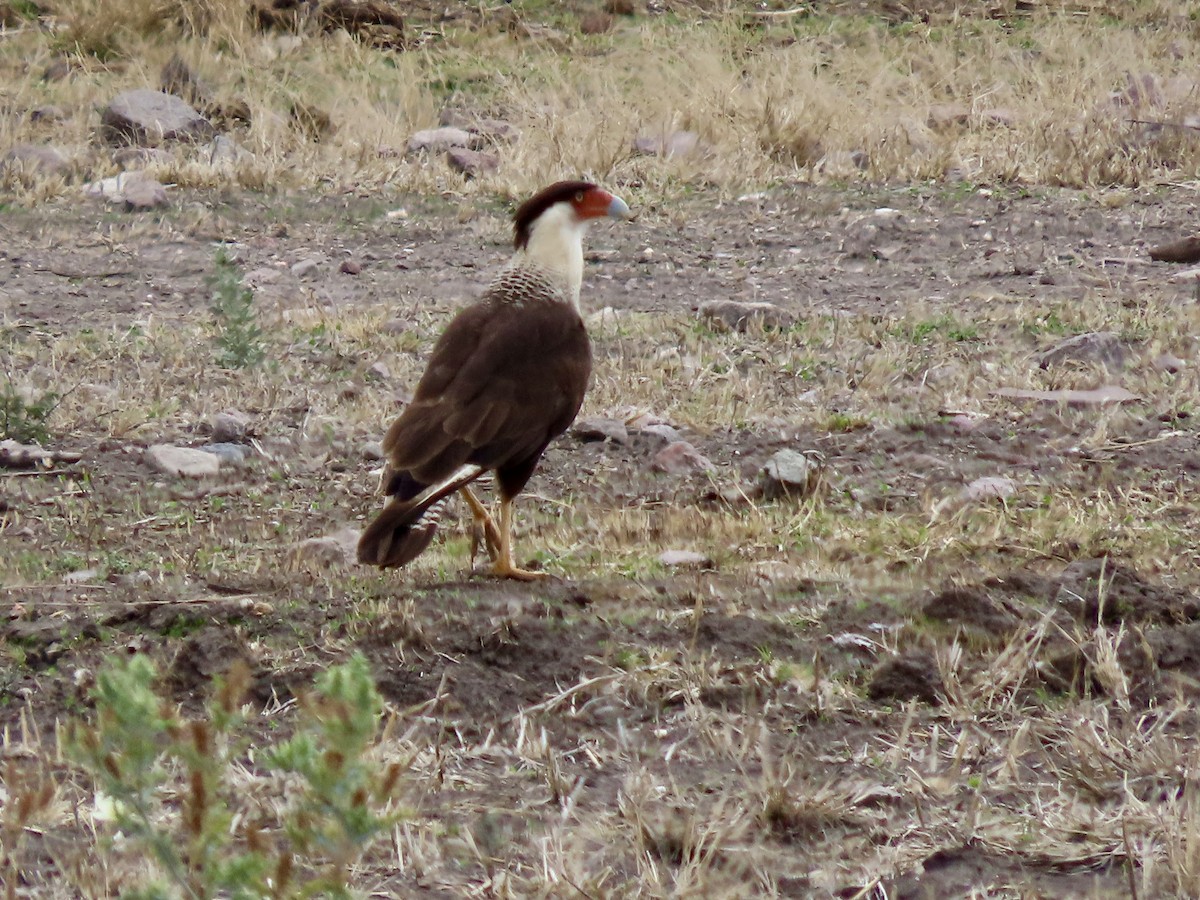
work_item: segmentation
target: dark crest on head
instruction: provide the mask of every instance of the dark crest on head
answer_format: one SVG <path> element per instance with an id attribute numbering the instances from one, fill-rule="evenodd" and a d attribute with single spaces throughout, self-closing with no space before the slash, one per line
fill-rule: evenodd
<path id="1" fill-rule="evenodd" d="M 519 250 L 527 245 L 533 224 L 539 216 L 556 203 L 572 200 L 577 193 L 586 191 L 596 187 L 592 183 L 584 181 L 560 181 L 544 189 L 520 205 L 514 215 L 514 247 Z"/>

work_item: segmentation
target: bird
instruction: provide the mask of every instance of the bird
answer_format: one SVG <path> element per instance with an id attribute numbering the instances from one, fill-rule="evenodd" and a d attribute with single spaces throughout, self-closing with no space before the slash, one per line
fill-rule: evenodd
<path id="1" fill-rule="evenodd" d="M 383 568 L 405 566 L 430 546 L 448 497 L 460 491 L 486 543 L 494 576 L 529 582 L 546 574 L 522 569 L 513 562 L 513 501 L 528 483 L 549 443 L 568 428 L 582 406 L 592 368 L 591 347 L 580 306 L 583 259 L 582 242 L 589 225 L 599 218 L 632 219 L 627 202 L 589 181 L 569 180 L 552 183 L 519 205 L 513 216 L 514 255 L 477 301 L 460 311 L 448 324 L 432 350 L 411 402 L 390 425 L 382 444 L 384 456 L 383 490 L 389 500 L 361 534 L 357 547 L 358 562 Z M 499 500 L 498 525 L 469 485 L 489 471 L 494 474 Z"/>

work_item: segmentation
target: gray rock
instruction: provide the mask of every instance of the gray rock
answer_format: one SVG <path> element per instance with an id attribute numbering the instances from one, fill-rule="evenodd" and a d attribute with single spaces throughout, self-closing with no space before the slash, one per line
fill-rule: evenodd
<path id="1" fill-rule="evenodd" d="M 1119 336 L 1112 332 L 1093 332 L 1077 335 L 1066 339 L 1035 357 L 1040 368 L 1044 369 L 1067 361 L 1094 362 L 1104 365 L 1109 371 L 1118 372 L 1125 366 L 1125 352 Z"/>
<path id="2" fill-rule="evenodd" d="M 65 112 L 61 107 L 54 105 L 44 105 L 36 107 L 30 111 L 30 118 L 33 122 L 50 124 L 62 122 L 66 120 L 67 116 Z"/>
<path id="3" fill-rule="evenodd" d="M 664 136 L 641 136 L 636 138 L 633 143 L 633 148 L 638 154 L 658 156 L 667 159 L 686 156 L 696 152 L 701 146 L 699 135 L 692 131 L 682 130 L 673 132 Z"/>
<path id="4" fill-rule="evenodd" d="M 407 147 L 409 153 L 414 153 L 432 151 L 446 151 L 454 147 L 472 147 L 472 137 L 471 133 L 462 128 L 442 127 L 440 128 L 422 130 L 415 133 L 410 137 Z"/>
<path id="5" fill-rule="evenodd" d="M 233 165 L 253 158 L 253 153 L 242 146 L 232 139 L 225 135 L 217 135 L 204 151 L 210 165 L 217 166 Z"/>
<path id="6" fill-rule="evenodd" d="M 101 577 L 103 573 L 99 568 L 92 567 L 84 569 L 77 570 L 64 574 L 63 578 L 63 582 L 69 584 L 81 584 L 95 581 Z"/>
<path id="7" fill-rule="evenodd" d="M 370 441 L 363 445 L 361 451 L 361 455 L 364 460 L 371 461 L 376 461 L 383 460 L 385 457 L 381 442 L 377 441 Z"/>
<path id="8" fill-rule="evenodd" d="M 961 500 L 975 502 L 996 499 L 1004 500 L 1013 496 L 1018 488 L 1017 482 L 1011 478 L 999 476 L 979 477 L 963 488 L 960 494 Z"/>
<path id="9" fill-rule="evenodd" d="M 250 417 L 238 410 L 230 409 L 214 415 L 210 421 L 212 443 L 239 443 L 245 441 L 248 435 L 250 421 Z"/>
<path id="10" fill-rule="evenodd" d="M 604 441 L 610 441 L 617 444 L 625 444 L 628 440 L 628 431 L 624 423 L 615 419 L 600 417 L 591 417 L 576 421 L 571 430 L 572 436 L 584 443 Z"/>
<path id="11" fill-rule="evenodd" d="M 367 375 L 374 380 L 391 380 L 391 372 L 386 363 L 381 360 L 372 364 L 367 371 Z"/>
<path id="12" fill-rule="evenodd" d="M 447 162 L 451 168 L 467 177 L 475 177 L 497 173 L 500 166 L 500 159 L 496 154 L 468 149 L 463 147 L 454 147 L 447 151 Z"/>
<path id="13" fill-rule="evenodd" d="M 310 258 L 299 261 L 291 267 L 291 271 L 294 276 L 301 279 L 313 277 L 317 274 L 320 267 L 319 261 L 315 259 Z"/>
<path id="14" fill-rule="evenodd" d="M 144 167 L 148 165 L 162 165 L 170 163 L 173 158 L 171 153 L 161 148 L 126 147 L 116 150 L 113 154 L 113 161 L 123 169 L 127 170 Z"/>
<path id="15" fill-rule="evenodd" d="M 788 449 L 784 449 L 775 453 L 760 470 L 760 481 L 765 499 L 773 499 L 784 497 L 795 499 L 802 499 L 815 494 L 822 480 L 823 465 L 818 454 L 808 454 Z"/>
<path id="16" fill-rule="evenodd" d="M 240 465 L 247 460 L 251 453 L 251 448 L 244 444 L 236 443 L 218 442 L 205 445 L 196 449 L 216 456 L 222 464 Z"/>
<path id="17" fill-rule="evenodd" d="M 19 168 L 27 173 L 37 172 L 48 175 L 65 175 L 70 171 L 71 165 L 69 159 L 54 146 L 23 143 L 12 147 L 3 155 L 4 168 Z"/>
<path id="18" fill-rule="evenodd" d="M 1140 397 L 1117 385 L 1105 385 L 1089 390 L 1066 389 L 1045 391 L 1010 388 L 1001 388 L 992 392 L 997 396 L 1017 400 L 1030 400 L 1051 403 L 1064 403 L 1071 406 L 1101 406 L 1109 404 L 1139 401 Z"/>
<path id="19" fill-rule="evenodd" d="M 753 326 L 768 329 L 784 329 L 793 325 L 796 319 L 792 314 L 771 303 L 761 302 L 744 302 L 728 300 L 705 301 L 699 306 L 698 316 L 721 330 L 744 332 Z"/>
<path id="20" fill-rule="evenodd" d="M 634 428 L 634 432 L 637 436 L 650 439 L 653 443 L 666 444 L 682 441 L 682 437 L 676 428 L 666 423 L 657 422 Z"/>
<path id="21" fill-rule="evenodd" d="M 1155 357 L 1150 364 L 1156 371 L 1174 374 L 1186 367 L 1186 361 L 1168 352 L 1164 352 Z"/>
<path id="22" fill-rule="evenodd" d="M 355 565 L 357 561 L 357 544 L 360 534 L 357 529 L 348 526 L 328 535 L 308 539 L 293 546 L 293 550 L 296 561 L 307 564 L 315 564 L 320 567 L 326 568 Z"/>
<path id="23" fill-rule="evenodd" d="M 165 186 L 153 178 L 145 177 L 133 181 L 125 186 L 122 192 L 122 201 L 127 212 L 152 210 L 169 206 L 169 201 Z"/>
<path id="24" fill-rule="evenodd" d="M 484 117 L 477 117 L 465 112 L 447 109 L 443 111 L 439 118 L 440 126 L 463 129 L 493 143 L 513 143 L 519 139 L 521 131 L 510 123 L 499 119 Z"/>
<path id="25" fill-rule="evenodd" d="M 120 93 L 101 114 L 101 134 L 104 140 L 115 145 L 132 144 L 142 146 L 156 146 L 165 142 L 205 140 L 214 136 L 215 130 L 210 122 L 185 101 L 176 96 L 148 89 L 138 89 Z"/>
<path id="26" fill-rule="evenodd" d="M 704 554 L 692 551 L 678 550 L 669 550 L 659 554 L 658 561 L 667 568 L 686 568 L 705 569 L 714 567 L 712 559 Z"/>
<path id="27" fill-rule="evenodd" d="M 700 471 L 707 472 L 715 471 L 715 465 L 688 441 L 676 441 L 668 444 L 656 453 L 652 461 L 651 468 L 655 471 L 671 474 L 683 474 Z"/>
<path id="28" fill-rule="evenodd" d="M 970 114 L 970 109 L 962 104 L 947 103 L 949 104 L 936 104 L 930 107 L 926 123 L 931 129 L 938 130 L 967 125 Z"/>
<path id="29" fill-rule="evenodd" d="M 362 264 L 354 260 L 347 259 L 342 262 L 339 267 L 339 271 L 344 274 L 353 275 L 357 275 L 361 273 L 362 269 Z"/>
<path id="30" fill-rule="evenodd" d="M 140 208 L 154 208 L 154 204 L 165 205 L 166 201 L 165 187 L 142 170 L 132 170 L 110 177 L 83 185 L 83 192 L 87 196 L 126 205 L 127 209 Z M 141 204 L 151 204 L 146 207 Z"/>
<path id="31" fill-rule="evenodd" d="M 411 324 L 409 320 L 398 318 L 393 318 L 384 322 L 381 327 L 381 331 L 386 334 L 394 335 L 403 334 L 410 330 Z"/>
<path id="32" fill-rule="evenodd" d="M 146 452 L 146 458 L 155 469 L 170 475 L 198 478 L 217 474 L 220 468 L 221 462 L 217 456 L 200 450 L 159 444 L 149 447 Z"/>

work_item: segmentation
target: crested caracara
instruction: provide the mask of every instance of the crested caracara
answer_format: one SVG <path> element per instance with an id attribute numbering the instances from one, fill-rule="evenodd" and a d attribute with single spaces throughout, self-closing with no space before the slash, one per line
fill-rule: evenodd
<path id="1" fill-rule="evenodd" d="M 514 258 L 493 281 L 482 298 L 456 315 L 437 342 L 410 404 L 390 427 L 383 442 L 385 457 L 384 490 L 390 500 L 358 540 L 358 561 L 383 567 L 402 566 L 418 556 L 432 541 L 446 497 L 460 490 L 483 531 L 496 576 L 530 580 L 542 574 L 517 568 L 512 555 L 512 503 L 531 476 L 548 444 L 568 427 L 581 407 L 591 370 L 591 349 L 579 305 L 583 263 L 582 238 L 591 220 L 602 217 L 629 218 L 627 203 L 587 181 L 565 181 L 549 186 L 521 205 L 514 215 Z M 501 501 L 498 527 L 468 485 L 487 471 L 493 471 Z"/>

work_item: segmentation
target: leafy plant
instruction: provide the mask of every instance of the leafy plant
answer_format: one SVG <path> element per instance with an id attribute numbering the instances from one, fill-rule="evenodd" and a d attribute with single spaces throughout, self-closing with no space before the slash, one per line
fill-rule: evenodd
<path id="1" fill-rule="evenodd" d="M 221 249 L 215 256 L 215 273 L 207 280 L 213 296 L 211 310 L 216 320 L 217 330 L 215 341 L 219 349 L 216 362 L 224 368 L 250 368 L 261 364 L 267 356 L 263 333 L 257 322 L 251 289 L 244 285 L 242 274 L 236 263 Z"/>
<path id="2" fill-rule="evenodd" d="M 47 444 L 51 438 L 45 423 L 58 405 L 61 395 L 50 391 L 44 392 L 35 398 L 30 399 L 17 390 L 10 379 L 6 378 L 0 389 L 0 439 L 11 439 L 24 443 Z"/>
<path id="3" fill-rule="evenodd" d="M 92 695 L 96 711 L 93 723 L 75 722 L 68 732 L 68 754 L 85 769 L 95 783 L 97 808 L 106 811 L 125 842 L 157 864 L 161 878 L 124 897 L 350 897 L 348 869 L 394 817 L 377 809 L 386 806 L 397 784 L 402 766 L 394 763 L 381 772 L 366 756 L 376 737 L 382 704 L 362 655 L 323 673 L 313 692 L 302 700 L 302 715 L 296 735 L 265 752 L 269 766 L 301 776 L 298 797 L 272 822 L 268 810 L 251 808 L 234 786 L 233 769 L 244 753 L 242 700 L 250 678 L 246 665 L 234 664 L 226 678 L 218 681 L 204 715 L 190 721 L 155 693 L 155 665 L 143 655 L 115 660 L 99 672 Z M 166 802 L 169 792 L 179 797 L 178 805 Z"/>

